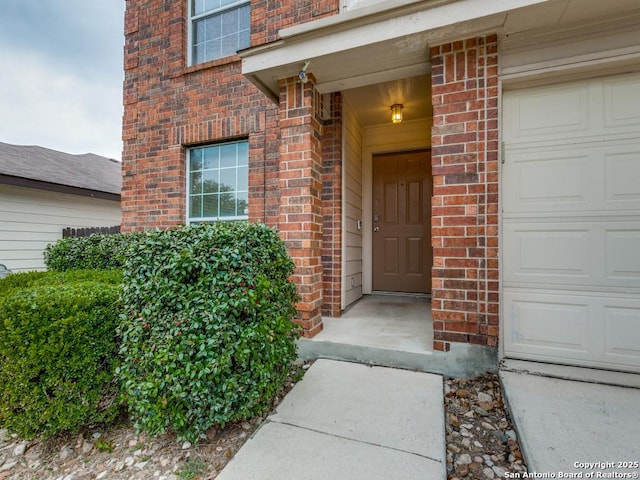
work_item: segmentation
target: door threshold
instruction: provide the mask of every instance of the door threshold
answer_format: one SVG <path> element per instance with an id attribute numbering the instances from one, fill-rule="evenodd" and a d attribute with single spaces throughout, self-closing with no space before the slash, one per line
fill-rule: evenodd
<path id="1" fill-rule="evenodd" d="M 402 297 L 411 297 L 424 298 L 431 299 L 431 294 L 419 293 L 402 292 L 386 291 L 371 291 L 371 295 L 397 296 Z"/>

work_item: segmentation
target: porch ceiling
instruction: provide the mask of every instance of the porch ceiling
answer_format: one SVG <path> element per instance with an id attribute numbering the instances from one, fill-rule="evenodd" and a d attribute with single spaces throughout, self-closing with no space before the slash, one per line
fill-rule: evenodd
<path id="1" fill-rule="evenodd" d="M 345 90 L 423 75 L 430 71 L 428 49 L 432 45 L 489 33 L 511 34 L 533 29 L 563 26 L 618 15 L 638 9 L 638 0 L 618 0 L 611 2 L 596 0 L 399 0 L 392 2 L 385 2 L 281 30 L 279 41 L 240 52 L 243 73 L 272 99 L 277 100 L 279 93 L 278 80 L 297 76 L 306 62 L 310 61 L 308 70 L 316 79 L 318 90 L 322 93 Z"/>
<path id="2" fill-rule="evenodd" d="M 386 124 L 390 122 L 390 106 L 397 103 L 403 104 L 403 121 L 409 121 L 432 117 L 432 110 L 430 90 L 431 84 L 429 74 L 414 77 L 406 78 L 350 89 L 343 91 L 345 97 L 357 113 L 359 120 L 363 126 Z"/>

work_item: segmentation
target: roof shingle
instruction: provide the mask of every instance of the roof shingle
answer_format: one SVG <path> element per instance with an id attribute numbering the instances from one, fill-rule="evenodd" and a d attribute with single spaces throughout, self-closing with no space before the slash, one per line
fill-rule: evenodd
<path id="1" fill-rule="evenodd" d="M 91 153 L 74 155 L 61 152 L 38 146 L 21 146 L 8 144 L 0 142 L 0 175 L 5 175 L 61 185 L 121 195 L 121 162 Z"/>

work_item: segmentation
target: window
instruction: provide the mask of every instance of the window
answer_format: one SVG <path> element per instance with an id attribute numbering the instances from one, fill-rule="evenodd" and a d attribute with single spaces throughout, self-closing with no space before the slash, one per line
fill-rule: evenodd
<path id="1" fill-rule="evenodd" d="M 187 192 L 188 190 L 187 215 L 188 223 L 197 223 L 207 221 L 248 219 L 248 141 L 239 141 L 208 146 L 193 148 L 188 151 L 187 167 Z"/>
<path id="2" fill-rule="evenodd" d="M 190 0 L 190 30 L 189 34 L 190 64 L 193 65 L 228 56 L 233 55 L 239 50 L 250 47 L 250 3 L 245 0 Z"/>

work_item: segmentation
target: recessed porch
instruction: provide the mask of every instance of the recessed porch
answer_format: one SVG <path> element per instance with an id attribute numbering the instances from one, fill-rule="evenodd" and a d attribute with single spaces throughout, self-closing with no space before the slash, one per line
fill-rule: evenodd
<path id="1" fill-rule="evenodd" d="M 321 358 L 347 361 L 427 372 L 437 373 L 454 377 L 473 376 L 489 370 L 495 370 L 497 365 L 495 349 L 472 345 L 454 345 L 448 353 L 433 350 L 433 323 L 429 298 L 425 296 L 374 294 L 364 296 L 343 313 L 340 318 L 323 317 L 323 330 L 313 338 L 301 338 L 298 342 L 298 355 L 303 360 L 311 360 Z"/>
<path id="2" fill-rule="evenodd" d="M 431 315 L 431 306 L 427 296 L 373 294 L 366 295 L 338 318 L 323 317 L 324 329 L 313 339 L 329 342 L 418 353 L 431 352 L 433 348 L 433 323 Z"/>

